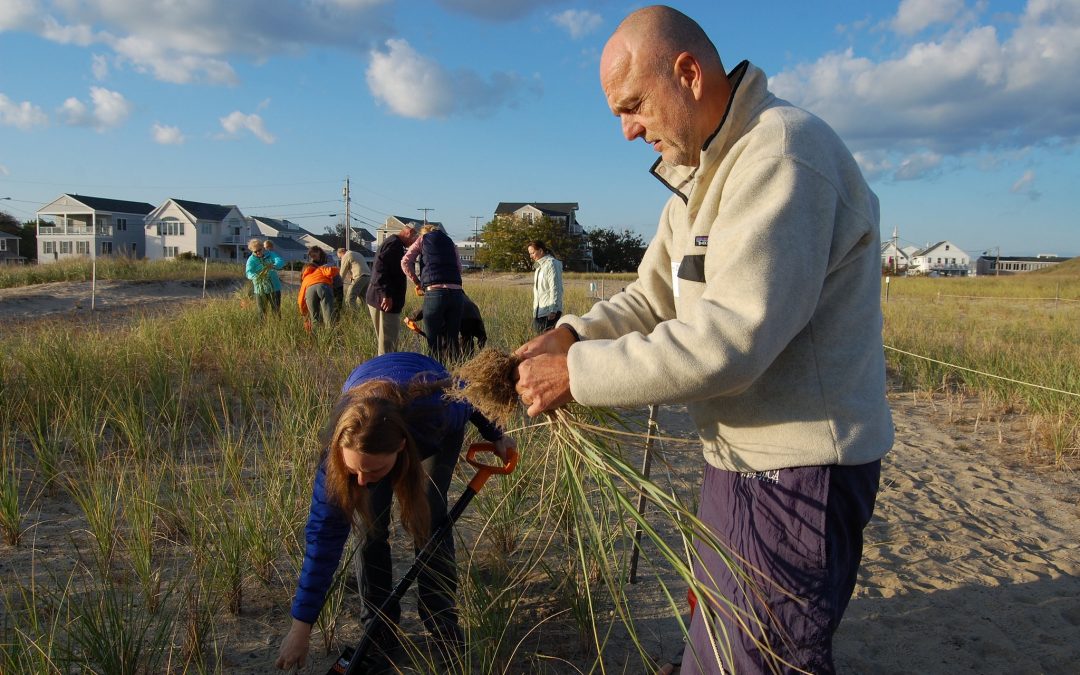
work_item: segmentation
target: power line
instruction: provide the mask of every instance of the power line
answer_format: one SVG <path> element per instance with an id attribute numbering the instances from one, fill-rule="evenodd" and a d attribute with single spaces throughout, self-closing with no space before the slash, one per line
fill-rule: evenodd
<path id="1" fill-rule="evenodd" d="M 337 203 L 338 200 L 334 199 L 335 200 L 327 200 L 304 202 L 285 204 L 258 205 L 256 206 L 238 206 L 238 208 L 245 209 L 274 208 L 282 207 L 328 203 Z"/>

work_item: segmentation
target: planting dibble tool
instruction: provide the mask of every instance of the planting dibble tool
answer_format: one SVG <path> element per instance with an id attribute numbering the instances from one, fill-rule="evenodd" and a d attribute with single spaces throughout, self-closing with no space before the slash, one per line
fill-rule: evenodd
<path id="1" fill-rule="evenodd" d="M 452 536 L 452 527 L 472 500 L 492 475 L 507 475 L 513 472 L 517 465 L 518 455 L 515 450 L 507 449 L 507 457 L 502 466 L 484 464 L 475 458 L 477 452 L 494 452 L 494 443 L 474 443 L 466 451 L 466 461 L 478 470 L 443 522 L 432 535 L 406 573 L 398 582 L 379 610 L 367 623 L 363 637 L 355 649 L 345 648 L 326 675 L 359 675 L 366 656 L 372 645 L 372 638 L 384 617 L 386 611 L 392 603 L 400 600 L 423 568 L 434 555 L 443 537 Z"/>

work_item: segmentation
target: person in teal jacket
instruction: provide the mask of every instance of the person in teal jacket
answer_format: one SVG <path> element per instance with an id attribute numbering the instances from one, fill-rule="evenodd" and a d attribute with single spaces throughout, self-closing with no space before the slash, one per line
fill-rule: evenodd
<path id="1" fill-rule="evenodd" d="M 276 270 L 284 268 L 284 262 L 280 255 L 270 249 L 272 243 L 268 240 L 264 242 L 257 238 L 253 238 L 248 242 L 248 247 L 251 254 L 247 259 L 246 268 L 246 275 L 253 283 L 254 293 L 260 313 L 264 317 L 271 308 L 277 317 L 280 317 L 281 293 L 281 280 Z"/>

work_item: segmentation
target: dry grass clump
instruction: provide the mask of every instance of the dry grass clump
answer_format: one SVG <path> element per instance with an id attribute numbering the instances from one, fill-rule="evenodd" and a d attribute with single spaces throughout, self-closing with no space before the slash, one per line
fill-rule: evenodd
<path id="1" fill-rule="evenodd" d="M 508 428 L 510 422 L 517 411 L 519 399 L 515 389 L 517 377 L 516 368 L 521 361 L 520 357 L 489 347 L 479 352 L 477 356 L 459 366 L 454 373 L 454 377 L 465 383 L 463 387 L 451 390 L 448 394 L 451 398 L 467 401 L 490 420 L 504 428 Z"/>

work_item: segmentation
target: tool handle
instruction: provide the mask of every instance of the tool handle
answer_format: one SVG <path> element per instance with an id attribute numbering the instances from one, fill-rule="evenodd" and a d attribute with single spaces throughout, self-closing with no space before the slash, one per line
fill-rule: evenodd
<path id="1" fill-rule="evenodd" d="M 480 462 L 475 457 L 478 452 L 494 452 L 495 447 L 493 443 L 487 442 L 473 443 L 468 449 L 466 455 L 466 461 L 478 470 L 469 483 L 469 488 L 478 493 L 490 476 L 494 474 L 507 475 L 513 472 L 517 465 L 519 455 L 515 449 L 507 449 L 507 457 L 502 465 L 491 465 Z"/>

